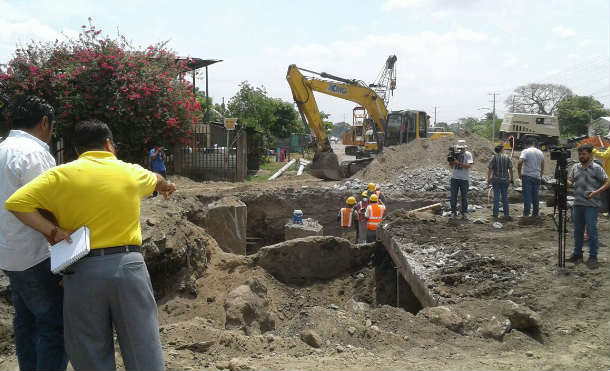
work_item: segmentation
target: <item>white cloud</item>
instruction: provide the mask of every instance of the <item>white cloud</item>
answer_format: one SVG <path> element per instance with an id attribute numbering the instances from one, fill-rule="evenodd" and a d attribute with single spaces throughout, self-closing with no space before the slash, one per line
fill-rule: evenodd
<path id="1" fill-rule="evenodd" d="M 561 38 L 568 38 L 574 36 L 575 34 L 574 30 L 570 28 L 562 26 L 557 26 L 552 29 L 553 32 Z"/>
<path id="2" fill-rule="evenodd" d="M 10 42 L 16 40 L 22 41 L 34 39 L 37 40 L 53 40 L 60 37 L 60 35 L 57 31 L 46 25 L 42 24 L 36 19 L 30 19 L 25 21 L 10 23 L 1 19 L 0 20 L 0 29 L 3 31 L 0 34 L 0 42 Z"/>
<path id="3" fill-rule="evenodd" d="M 388 11 L 400 9 L 405 9 L 413 7 L 418 7 L 424 4 L 423 0 L 387 0 L 382 6 L 383 11 Z"/>

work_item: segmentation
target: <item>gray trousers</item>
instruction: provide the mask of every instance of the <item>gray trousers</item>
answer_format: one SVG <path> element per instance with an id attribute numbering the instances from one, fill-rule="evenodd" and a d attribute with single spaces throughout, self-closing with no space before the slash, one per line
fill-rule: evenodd
<path id="1" fill-rule="evenodd" d="M 74 370 L 116 370 L 113 335 L 113 326 L 116 332 L 126 370 L 165 370 L 160 340 L 156 304 L 149 275 L 141 253 L 133 252 L 83 258 L 69 268 L 74 273 L 64 275 L 64 338 L 67 353 Z"/>
<path id="2" fill-rule="evenodd" d="M 367 223 L 365 219 L 364 221 L 360 222 L 358 222 L 359 234 L 357 243 L 365 243 L 367 238 Z"/>

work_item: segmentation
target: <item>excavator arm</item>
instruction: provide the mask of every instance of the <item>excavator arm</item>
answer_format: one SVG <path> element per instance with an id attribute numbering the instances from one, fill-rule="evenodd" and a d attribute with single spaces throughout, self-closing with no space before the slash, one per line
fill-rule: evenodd
<path id="1" fill-rule="evenodd" d="M 297 104 L 300 113 L 303 119 L 311 128 L 318 141 L 318 149 L 311 168 L 313 175 L 320 178 L 337 180 L 346 177 L 342 173 L 336 156 L 332 151 L 313 92 L 318 92 L 354 102 L 364 107 L 376 126 L 377 136 L 380 150 L 383 146 L 384 130 L 388 112 L 383 100 L 377 95 L 375 91 L 353 80 L 348 80 L 324 73 L 320 73 L 321 77 L 330 78 L 339 82 L 331 81 L 304 76 L 296 65 L 290 65 L 286 77 L 291 89 L 294 100 Z"/>

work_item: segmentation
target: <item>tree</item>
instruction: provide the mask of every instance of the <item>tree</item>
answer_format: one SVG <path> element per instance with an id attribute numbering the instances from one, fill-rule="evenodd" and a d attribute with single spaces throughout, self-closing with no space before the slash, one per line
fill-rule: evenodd
<path id="1" fill-rule="evenodd" d="M 457 126 L 459 127 L 459 131 L 454 129 L 452 131 L 460 133 L 471 134 L 475 134 L 484 138 L 491 140 L 494 133 L 492 130 L 493 122 L 493 114 L 489 112 L 484 120 L 480 120 L 474 117 L 468 117 L 459 119 Z M 503 120 L 496 118 L 495 123 L 495 137 L 497 140 L 499 129 Z"/>
<path id="2" fill-rule="evenodd" d="M 96 30 L 90 20 L 89 26 L 84 26 L 78 40 L 70 39 L 64 42 L 44 43 L 31 43 L 24 48 L 17 49 L 15 56 L 5 68 L 0 68 L 0 95 L 7 96 L 9 105 L 14 104 L 27 95 L 40 95 L 55 107 L 57 121 L 57 134 L 64 138 L 64 148 L 72 148 L 70 142 L 75 124 L 82 120 L 95 118 L 108 123 L 112 130 L 116 141 L 120 143 L 119 154 L 129 161 L 141 162 L 151 142 L 169 145 L 182 143 L 190 130 L 191 123 L 197 121 L 201 112 L 200 105 L 193 96 L 191 86 L 180 77 L 186 70 L 187 61 L 178 61 L 174 53 L 166 49 L 164 42 L 141 50 L 131 47 L 122 35 L 115 39 L 100 36 L 102 30 Z M 67 151 L 65 157 L 70 158 L 72 154 Z"/>
<path id="3" fill-rule="evenodd" d="M 331 121 L 328 120 L 330 116 L 330 114 L 328 114 L 322 111 L 320 111 L 320 114 L 323 128 L 324 128 L 327 134 L 327 135 L 331 135 L 332 129 L 333 129 L 333 125 Z"/>
<path id="4" fill-rule="evenodd" d="M 253 87 L 246 80 L 240 84 L 240 90 L 229 101 L 227 108 L 229 112 L 227 115 L 236 117 L 247 126 L 263 132 L 269 144 L 273 142 L 274 138 L 285 138 L 289 136 L 293 133 L 305 133 L 305 128 L 299 117 L 298 113 L 295 109 L 293 103 L 286 102 L 279 99 L 267 97 L 267 92 L 264 87 Z"/>
<path id="5" fill-rule="evenodd" d="M 345 133 L 350 130 L 350 124 L 346 122 L 339 122 L 334 124 L 332 130 L 331 135 L 340 138 L 342 138 L 344 134 Z"/>
<path id="6" fill-rule="evenodd" d="M 564 85 L 550 84 L 530 83 L 530 84 L 517 87 L 512 94 L 507 97 L 505 104 L 509 112 L 531 113 L 549 115 L 555 115 L 558 104 L 564 99 L 573 95 L 572 91 Z"/>
<path id="7" fill-rule="evenodd" d="M 584 96 L 573 96 L 564 100 L 559 104 L 557 113 L 560 129 L 562 135 L 573 136 L 578 136 L 587 134 L 587 127 L 590 122 L 600 117 L 610 115 L 610 111 L 602 106 L 604 105 L 592 97 Z"/>

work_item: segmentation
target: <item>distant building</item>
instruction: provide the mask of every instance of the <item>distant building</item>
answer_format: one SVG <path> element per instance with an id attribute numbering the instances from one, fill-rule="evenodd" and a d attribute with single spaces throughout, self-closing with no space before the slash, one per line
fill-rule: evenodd
<path id="1" fill-rule="evenodd" d="M 591 122 L 588 126 L 588 136 L 600 135 L 605 136 L 610 136 L 610 117 L 601 117 Z"/>

